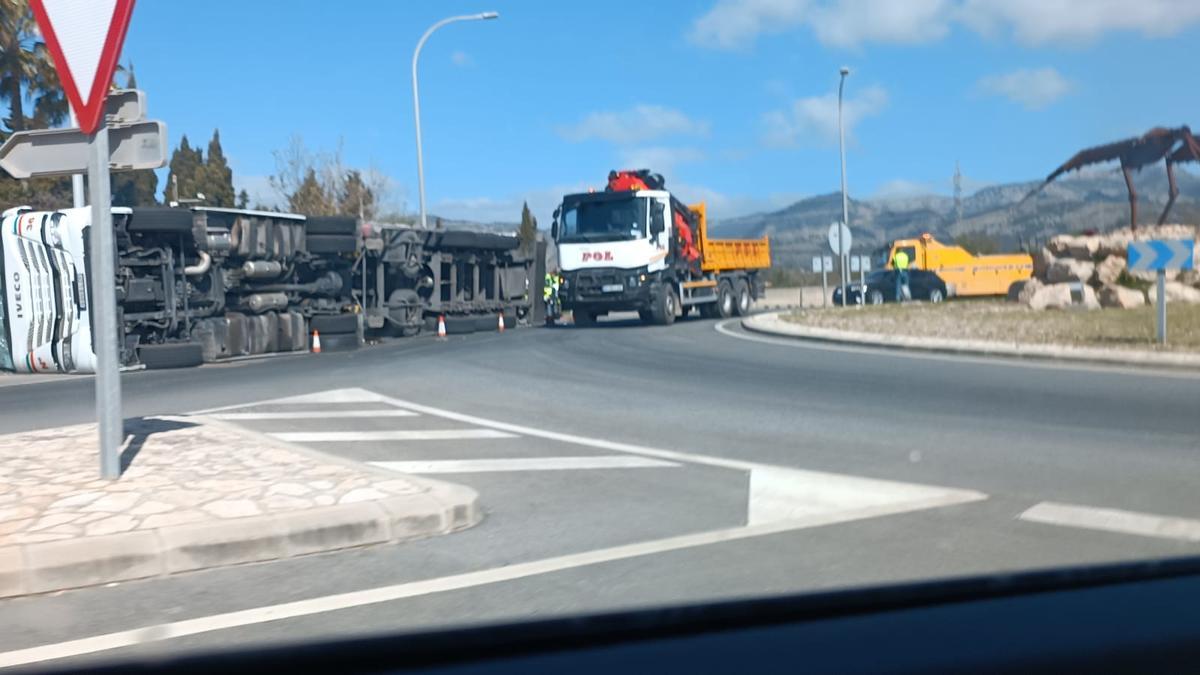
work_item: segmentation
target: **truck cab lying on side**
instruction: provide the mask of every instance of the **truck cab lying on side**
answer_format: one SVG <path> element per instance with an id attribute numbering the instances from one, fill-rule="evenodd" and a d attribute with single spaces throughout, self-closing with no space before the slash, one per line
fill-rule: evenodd
<path id="1" fill-rule="evenodd" d="M 559 294 L 563 309 L 572 311 L 576 325 L 585 326 L 612 311 L 636 311 L 643 320 L 666 326 L 696 307 L 704 317 L 724 317 L 749 313 L 752 302 L 763 295 L 766 280 L 761 272 L 770 266 L 769 240 L 720 240 L 708 238 L 705 204 L 686 206 L 665 190 L 663 178 L 646 170 L 611 172 L 606 191 L 566 195 L 555 213 L 552 235 L 556 243 L 563 282 Z"/>
<path id="2" fill-rule="evenodd" d="M 308 217 L 297 214 L 216 208 L 117 208 L 112 209 L 117 258 L 116 279 L 120 361 L 124 367 L 178 367 L 245 355 L 307 350 L 312 331 L 320 331 L 324 349 L 355 349 L 371 336 L 410 336 L 435 323 L 440 315 L 461 334 L 485 324 L 494 330 L 499 319 L 510 325 L 529 310 L 528 287 L 533 267 L 532 255 L 521 254 L 517 237 L 480 232 L 425 230 L 403 225 L 371 225 L 349 217 Z M 36 211 L 20 206 L 0 215 L 0 369 L 21 372 L 92 372 L 95 366 L 90 275 L 91 208 Z"/>

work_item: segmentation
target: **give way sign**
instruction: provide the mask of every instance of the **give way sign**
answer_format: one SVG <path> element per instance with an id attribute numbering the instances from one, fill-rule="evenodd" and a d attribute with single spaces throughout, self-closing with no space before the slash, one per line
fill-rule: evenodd
<path id="1" fill-rule="evenodd" d="M 105 97 L 115 71 L 134 5 L 134 0 L 31 0 L 31 6 L 55 65 L 61 84 L 83 132 L 92 135 L 99 127 L 103 115 Z"/>

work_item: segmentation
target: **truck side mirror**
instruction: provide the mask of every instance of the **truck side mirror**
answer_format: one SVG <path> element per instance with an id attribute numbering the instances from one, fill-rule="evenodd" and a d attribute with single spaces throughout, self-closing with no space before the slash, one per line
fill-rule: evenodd
<path id="1" fill-rule="evenodd" d="M 558 236 L 558 225 L 557 221 L 553 221 L 551 228 L 551 238 L 557 242 Z"/>
<path id="2" fill-rule="evenodd" d="M 665 231 L 665 224 L 662 212 L 658 208 L 652 212 L 651 216 L 650 231 L 652 235 L 657 236 Z"/>

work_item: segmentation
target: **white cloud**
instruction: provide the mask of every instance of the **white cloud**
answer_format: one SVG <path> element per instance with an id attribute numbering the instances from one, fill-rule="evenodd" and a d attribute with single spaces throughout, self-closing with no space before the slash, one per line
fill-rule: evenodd
<path id="1" fill-rule="evenodd" d="M 1039 69 L 1022 69 L 1003 74 L 988 76 L 980 79 L 977 84 L 977 90 L 988 94 L 1001 96 L 1032 110 L 1043 108 L 1064 96 L 1075 87 L 1054 68 L 1041 68 Z"/>
<path id="2" fill-rule="evenodd" d="M 473 66 L 474 62 L 470 55 L 463 51 L 459 50 L 455 50 L 451 54 L 450 58 L 452 63 L 456 66 L 461 67 L 466 67 Z"/>
<path id="3" fill-rule="evenodd" d="M 1011 34 L 1022 43 L 1036 45 L 1061 42 L 1080 44 L 1095 41 L 1111 31 L 1131 31 L 1150 37 L 1176 34 L 1200 20 L 1200 2 L 1193 0 L 776 0 L 717 0 L 713 7 L 694 21 L 688 36 L 696 44 L 723 49 L 747 48 L 761 35 L 781 33 L 807 26 L 823 44 L 851 48 L 866 43 L 919 44 L 943 39 L 956 24 L 985 35 Z"/>
<path id="4" fill-rule="evenodd" d="M 764 131 L 762 141 L 769 147 L 791 147 L 808 142 L 826 143 L 838 141 L 838 101 L 835 92 L 824 95 L 797 99 L 792 102 L 790 109 L 771 111 L 763 116 Z M 847 137 L 851 137 L 854 127 L 864 118 L 878 114 L 887 104 L 888 97 L 885 89 L 877 85 L 871 85 L 845 100 L 843 106 L 843 120 Z"/>
<path id="5" fill-rule="evenodd" d="M 932 194 L 936 192 L 936 187 L 932 184 L 898 178 L 886 182 L 879 186 L 875 193 L 876 197 L 888 198 L 901 197 L 907 197 Z"/>
<path id="6" fill-rule="evenodd" d="M 918 44 L 942 39 L 950 31 L 950 0 L 842 0 L 844 1 L 814 6 L 809 13 L 808 22 L 821 43 L 841 47 L 853 47 L 870 42 L 898 44 Z"/>
<path id="7" fill-rule="evenodd" d="M 1114 31 L 1130 31 L 1153 37 L 1176 34 L 1200 20 L 1200 3 L 1195 0 L 1089 0 L 1082 2 L 1075 0 L 964 0 L 959 16 L 966 25 L 986 35 L 1009 30 L 1021 42 L 1032 45 L 1059 42 L 1085 43 L 1096 40 L 1106 33 Z"/>
<path id="8" fill-rule="evenodd" d="M 596 139 L 623 145 L 645 142 L 672 136 L 706 136 L 710 128 L 707 122 L 693 119 L 681 111 L 658 105 L 640 104 L 623 111 L 601 111 L 588 114 L 578 124 L 559 128 L 558 132 L 564 139 L 574 142 Z"/>
<path id="9" fill-rule="evenodd" d="M 700 149 L 689 147 L 678 147 L 648 146 L 646 147 L 634 147 L 623 149 L 620 154 L 621 160 L 621 166 L 628 168 L 649 168 L 658 173 L 668 174 L 680 164 L 697 162 L 705 160 L 705 155 Z"/>
<path id="10" fill-rule="evenodd" d="M 809 4 L 808 0 L 719 0 L 714 7 L 695 21 L 689 37 L 694 43 L 726 49 L 732 49 L 747 46 L 760 34 L 784 32 L 801 24 Z"/>

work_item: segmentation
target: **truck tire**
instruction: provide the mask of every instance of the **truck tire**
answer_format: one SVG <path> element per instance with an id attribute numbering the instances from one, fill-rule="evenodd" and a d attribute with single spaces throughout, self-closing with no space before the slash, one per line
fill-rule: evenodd
<path id="1" fill-rule="evenodd" d="M 499 329 L 499 314 L 488 314 L 475 317 L 475 328 L 477 332 L 497 332 Z"/>
<path id="2" fill-rule="evenodd" d="M 321 340 L 322 353 L 331 352 L 338 352 L 353 351 L 359 349 L 363 343 L 357 334 L 335 334 L 328 337 L 322 335 Z"/>
<path id="3" fill-rule="evenodd" d="M 728 318 L 733 316 L 736 304 L 736 297 L 733 289 L 731 285 L 728 281 L 722 281 L 718 288 L 717 315 L 721 318 Z"/>
<path id="4" fill-rule="evenodd" d="M 176 342 L 178 343 L 148 344 L 139 347 L 139 359 L 148 370 L 194 367 L 203 364 L 203 346 L 197 342 Z"/>
<path id="5" fill-rule="evenodd" d="M 651 306 L 650 310 L 654 324 L 666 326 L 674 323 L 676 316 L 676 311 L 679 305 L 678 300 L 673 289 L 664 285 L 658 285 L 653 288 L 651 294 Z"/>
<path id="6" fill-rule="evenodd" d="M 734 285 L 734 295 L 735 299 L 734 312 L 735 316 L 749 316 L 750 310 L 752 303 L 752 299 L 749 287 L 745 280 L 737 280 Z"/>
<path id="7" fill-rule="evenodd" d="M 320 315 L 312 317 L 310 324 L 310 330 L 321 332 L 323 337 L 327 335 L 350 334 L 357 334 L 359 330 L 359 314 L 339 314 L 337 315 Z"/>
<path id="8" fill-rule="evenodd" d="M 699 310 L 702 318 L 708 319 L 719 318 L 718 307 L 718 302 L 710 302 L 699 305 Z"/>
<path id="9" fill-rule="evenodd" d="M 126 229 L 131 232 L 191 233 L 193 226 L 193 213 L 188 209 L 157 207 L 139 207 L 132 210 Z"/>
<path id="10" fill-rule="evenodd" d="M 354 253 L 357 249 L 357 237 L 350 235 L 308 235 L 305 247 L 308 252 L 316 254 L 329 254 Z"/>
<path id="11" fill-rule="evenodd" d="M 357 232 L 358 222 L 356 218 L 349 216 L 309 216 L 305 223 L 305 232 L 310 235 L 344 235 L 355 236 Z"/>
<path id="12" fill-rule="evenodd" d="M 640 320 L 646 323 L 653 321 L 653 316 L 650 310 L 642 309 L 637 312 Z"/>
<path id="13" fill-rule="evenodd" d="M 249 332 L 246 315 L 238 313 L 228 313 L 225 317 L 227 325 L 228 341 L 227 339 L 228 356 L 242 356 L 249 353 Z"/>

